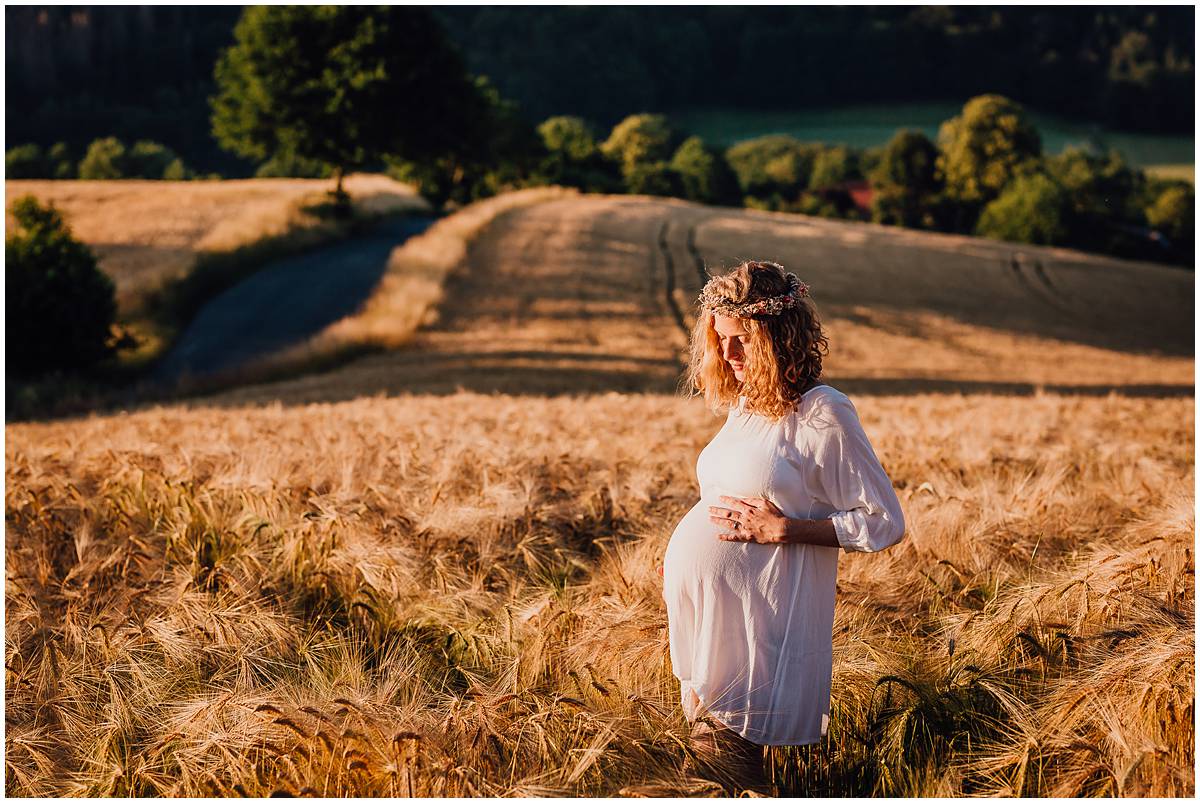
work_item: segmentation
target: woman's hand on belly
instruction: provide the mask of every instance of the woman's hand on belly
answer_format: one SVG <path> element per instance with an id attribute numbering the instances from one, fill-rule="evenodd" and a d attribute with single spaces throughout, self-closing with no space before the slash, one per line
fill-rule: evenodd
<path id="1" fill-rule="evenodd" d="M 729 496 L 719 496 L 720 500 L 728 506 L 709 506 L 710 520 L 725 529 L 717 533 L 719 539 L 734 542 L 752 542 L 766 544 L 787 544 L 788 518 L 777 505 L 764 497 L 750 497 L 742 499 Z"/>

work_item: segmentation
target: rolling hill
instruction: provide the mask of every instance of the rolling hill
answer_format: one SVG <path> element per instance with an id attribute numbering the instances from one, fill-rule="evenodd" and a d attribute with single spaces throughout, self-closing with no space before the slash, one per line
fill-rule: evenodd
<path id="1" fill-rule="evenodd" d="M 469 259 L 447 284 L 448 301 L 437 323 L 421 332 L 409 350 L 364 359 L 339 370 L 280 384 L 240 389 L 208 401 L 233 404 L 278 398 L 288 403 L 347 399 L 361 394 L 451 392 L 456 388 L 531 394 L 606 391 L 673 392 L 679 375 L 695 300 L 707 272 L 714 274 L 744 258 L 773 258 L 793 270 L 809 285 L 830 337 L 827 379 L 847 392 L 894 393 L 957 391 L 1029 392 L 1037 386 L 1075 392 L 1192 395 L 1194 274 L 1150 264 L 1123 261 L 1069 251 L 789 215 L 705 207 L 672 200 L 580 196 L 518 209 L 497 220 L 472 246 Z"/>

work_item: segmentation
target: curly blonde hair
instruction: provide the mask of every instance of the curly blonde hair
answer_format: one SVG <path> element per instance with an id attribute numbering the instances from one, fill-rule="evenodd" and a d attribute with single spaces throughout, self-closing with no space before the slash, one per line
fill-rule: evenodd
<path id="1" fill-rule="evenodd" d="M 719 336 L 715 329 L 713 310 L 700 307 L 690 338 L 690 359 L 683 385 L 689 397 L 703 393 L 707 406 L 719 415 L 736 406 L 739 395 L 746 396 L 746 410 L 775 420 L 793 412 L 803 390 L 821 377 L 823 355 L 828 354 L 828 342 L 823 332 L 816 306 L 809 297 L 803 297 L 791 308 L 774 315 L 757 315 L 741 319 L 750 335 L 744 381 L 739 382 L 721 354 Z M 787 271 L 773 262 L 745 261 L 726 274 L 712 278 L 706 286 L 706 296 L 726 299 L 738 305 L 788 293 Z"/>

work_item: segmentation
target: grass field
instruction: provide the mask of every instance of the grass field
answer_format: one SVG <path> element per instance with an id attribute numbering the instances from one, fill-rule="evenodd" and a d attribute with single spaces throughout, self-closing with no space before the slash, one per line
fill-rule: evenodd
<path id="1" fill-rule="evenodd" d="M 669 664 L 660 581 L 655 573 L 674 525 L 695 500 L 695 456 L 721 424 L 698 401 L 673 394 L 701 270 L 749 255 L 781 259 L 810 284 L 831 339 L 826 381 L 850 394 L 906 511 L 908 538 L 884 554 L 842 556 L 835 626 L 833 707 L 829 738 L 812 748 L 771 748 L 775 790 L 786 795 L 1191 796 L 1194 792 L 1194 428 L 1191 274 L 1100 257 L 877 227 L 637 198 L 576 197 L 516 208 L 493 221 L 449 276 L 440 310 L 401 351 L 373 355 L 332 371 L 114 415 L 6 426 L 6 792 L 11 795 L 715 795 L 722 789 L 682 771 L 686 730 Z"/>

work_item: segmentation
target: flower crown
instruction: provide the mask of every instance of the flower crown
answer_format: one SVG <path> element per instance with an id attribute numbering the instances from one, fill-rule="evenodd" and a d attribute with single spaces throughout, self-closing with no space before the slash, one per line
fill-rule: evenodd
<path id="1" fill-rule="evenodd" d="M 757 315 L 779 315 L 783 310 L 793 308 L 798 305 L 800 299 L 808 295 L 810 288 L 793 273 L 787 272 L 786 277 L 790 287 L 787 293 L 750 302 L 738 303 L 717 295 L 712 280 L 704 287 L 698 299 L 701 308 L 730 317 L 747 318 Z M 764 263 L 781 267 L 774 263 Z"/>

